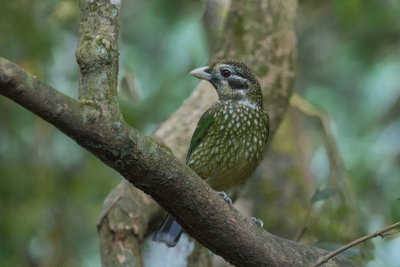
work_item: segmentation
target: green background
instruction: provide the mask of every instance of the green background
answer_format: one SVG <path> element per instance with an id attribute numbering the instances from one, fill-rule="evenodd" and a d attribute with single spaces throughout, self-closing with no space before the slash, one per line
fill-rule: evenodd
<path id="1" fill-rule="evenodd" d="M 263 219 L 265 228 L 269 231 L 291 239 L 304 221 L 309 218 L 308 229 L 301 241 L 331 248 L 361 234 L 372 232 L 392 223 L 392 217 L 400 218 L 400 119 L 400 0 L 334 0 L 328 1 L 300 0 L 297 21 L 298 57 L 295 92 L 320 108 L 331 117 L 338 154 L 344 164 L 343 169 L 332 171 L 332 159 L 319 121 L 293 109 L 289 111 L 266 156 L 272 159 L 259 168 L 253 178 L 247 185 L 241 204 L 251 208 L 253 215 Z M 120 180 L 120 176 L 50 125 L 6 98 L 0 96 L 0 262 L 2 266 L 100 266 L 96 225 L 98 214 L 106 196 Z M 187 74 L 190 70 L 207 63 L 209 54 L 201 21 L 203 7 L 200 1 L 133 1 L 125 1 L 121 20 L 120 49 L 120 81 L 119 102 L 126 120 L 134 127 L 148 135 L 171 113 L 176 110 L 198 82 Z M 76 97 L 78 84 L 78 70 L 74 55 L 77 44 L 79 13 L 79 1 L 0 0 L 0 56 L 12 60 L 62 92 Z M 363 266 L 400 266 L 400 239 L 394 235 L 383 239 L 373 239 L 373 244 L 350 251 Z M 329 182 L 334 175 L 345 177 L 347 190 L 357 208 L 356 213 L 335 197 L 337 190 Z"/>

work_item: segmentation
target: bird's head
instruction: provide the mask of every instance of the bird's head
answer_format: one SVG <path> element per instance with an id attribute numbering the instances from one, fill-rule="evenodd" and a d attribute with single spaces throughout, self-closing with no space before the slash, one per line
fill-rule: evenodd
<path id="1" fill-rule="evenodd" d="M 224 101 L 225 100 L 240 101 L 255 105 L 262 107 L 262 94 L 260 86 L 252 71 L 243 63 L 231 60 L 222 60 L 214 63 L 209 66 L 197 68 L 191 71 L 190 74 L 200 79 L 208 80 L 215 88 L 220 100 Z"/>

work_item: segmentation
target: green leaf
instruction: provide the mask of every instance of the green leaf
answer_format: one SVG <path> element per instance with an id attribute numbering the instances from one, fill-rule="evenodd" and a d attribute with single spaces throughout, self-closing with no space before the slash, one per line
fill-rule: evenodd
<path id="1" fill-rule="evenodd" d="M 318 187 L 316 191 L 314 194 L 311 199 L 311 203 L 314 203 L 318 201 L 325 200 L 331 197 L 337 193 L 337 191 L 336 190 L 332 188 L 328 188 L 321 190 Z"/>
<path id="2" fill-rule="evenodd" d="M 400 222 L 400 198 L 397 199 L 391 202 L 391 209 L 392 221 L 393 223 Z"/>

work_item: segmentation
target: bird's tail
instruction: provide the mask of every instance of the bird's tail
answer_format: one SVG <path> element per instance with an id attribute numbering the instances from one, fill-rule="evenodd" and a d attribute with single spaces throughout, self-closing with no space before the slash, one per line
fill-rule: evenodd
<path id="1" fill-rule="evenodd" d="M 175 221 L 174 217 L 170 214 L 168 214 L 163 221 L 159 229 L 154 235 L 152 240 L 156 242 L 164 242 L 166 245 L 170 247 L 174 247 L 177 243 L 178 242 L 183 231 L 183 228 Z"/>

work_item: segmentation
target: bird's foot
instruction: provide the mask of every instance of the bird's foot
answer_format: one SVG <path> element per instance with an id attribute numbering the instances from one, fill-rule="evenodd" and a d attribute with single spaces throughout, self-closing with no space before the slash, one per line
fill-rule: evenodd
<path id="1" fill-rule="evenodd" d="M 217 191 L 217 194 L 221 196 L 227 203 L 232 204 L 232 201 L 228 195 L 223 191 Z"/>
<path id="2" fill-rule="evenodd" d="M 257 224 L 260 225 L 261 228 L 263 228 L 263 221 L 260 219 L 254 218 L 256 217 L 251 217 L 250 219 Z"/>

